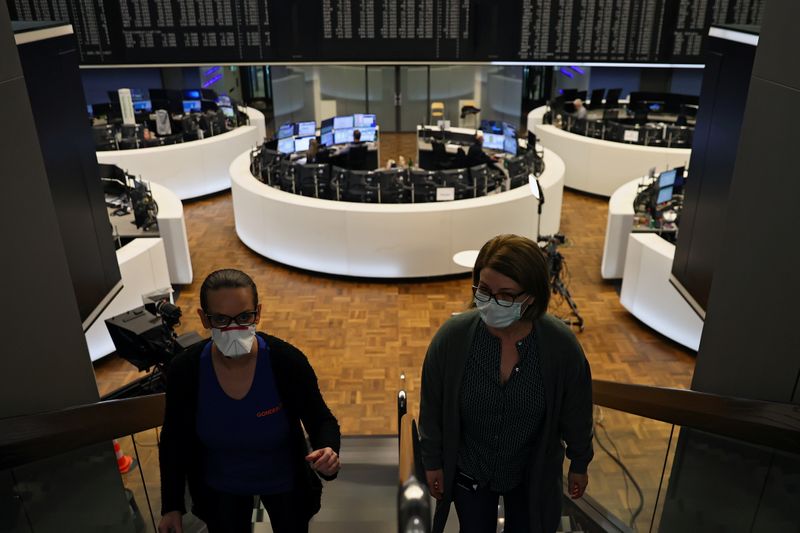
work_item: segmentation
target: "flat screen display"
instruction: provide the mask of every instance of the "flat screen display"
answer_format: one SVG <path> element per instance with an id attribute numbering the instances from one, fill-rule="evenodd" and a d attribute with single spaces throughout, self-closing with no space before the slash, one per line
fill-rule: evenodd
<path id="1" fill-rule="evenodd" d="M 297 136 L 303 137 L 314 136 L 316 132 L 316 122 L 311 121 L 307 122 L 299 122 L 297 125 Z"/>
<path id="2" fill-rule="evenodd" d="M 656 204 L 663 204 L 670 201 L 673 196 L 673 187 L 669 186 L 660 189 L 658 193 L 657 200 Z"/>
<path id="3" fill-rule="evenodd" d="M 131 98 L 133 102 L 149 100 L 149 91 L 145 89 L 130 89 Z"/>
<path id="4" fill-rule="evenodd" d="M 278 148 L 279 152 L 286 154 L 290 154 L 294 152 L 295 145 L 293 137 L 289 137 L 278 140 Z"/>
<path id="5" fill-rule="evenodd" d="M 191 113 L 192 111 L 201 112 L 201 102 L 198 100 L 183 100 L 183 110 L 185 114 Z"/>
<path id="6" fill-rule="evenodd" d="M 502 134 L 484 133 L 483 147 L 488 149 L 499 150 L 503 150 L 505 137 Z"/>
<path id="7" fill-rule="evenodd" d="M 343 129 L 348 129 L 354 127 L 354 118 L 351 114 L 350 116 L 340 116 L 334 117 L 333 128 L 334 130 Z"/>
<path id="8" fill-rule="evenodd" d="M 201 94 L 200 90 L 184 90 L 183 92 L 183 96 L 184 100 L 201 100 Z"/>
<path id="9" fill-rule="evenodd" d="M 133 108 L 135 112 L 152 112 L 152 102 L 149 100 L 142 100 L 140 101 L 133 101 Z"/>
<path id="10" fill-rule="evenodd" d="M 353 135 L 353 129 L 352 128 L 348 129 L 334 129 L 334 144 L 345 144 L 354 142 Z"/>
<path id="11" fill-rule="evenodd" d="M 507 122 L 502 122 L 503 131 L 504 135 L 509 136 L 516 136 L 516 128 L 511 124 Z"/>
<path id="12" fill-rule="evenodd" d="M 494 121 L 488 120 L 482 120 L 481 124 L 479 129 L 485 132 L 502 134 L 503 130 L 502 125 Z"/>
<path id="13" fill-rule="evenodd" d="M 517 149 L 518 145 L 516 137 L 504 136 L 504 140 L 503 151 L 512 155 L 517 155 Z"/>
<path id="14" fill-rule="evenodd" d="M 322 133 L 320 134 L 329 132 L 333 130 L 334 117 L 323 120 L 321 123 L 320 127 L 320 131 Z"/>
<path id="15" fill-rule="evenodd" d="M 361 135 L 361 141 L 366 142 L 376 142 L 377 138 L 377 128 L 364 128 L 359 130 Z"/>
<path id="16" fill-rule="evenodd" d="M 315 138 L 313 135 L 312 136 L 300 137 L 294 139 L 294 152 L 303 152 L 308 150 L 310 141 Z"/>
<path id="17" fill-rule="evenodd" d="M 277 135 L 278 139 L 283 139 L 294 135 L 294 123 L 285 123 L 280 126 L 279 130 Z"/>
<path id="18" fill-rule="evenodd" d="M 373 114 L 354 114 L 354 128 L 374 128 L 376 125 L 376 116 Z"/>
<path id="19" fill-rule="evenodd" d="M 663 188 L 666 187 L 675 185 L 676 175 L 676 169 L 672 169 L 661 173 L 659 176 L 659 188 Z"/>
<path id="20" fill-rule="evenodd" d="M 329 146 L 333 145 L 334 141 L 333 131 L 330 131 L 325 133 L 321 133 L 320 140 L 321 145 L 324 146 Z"/>
<path id="21" fill-rule="evenodd" d="M 235 114 L 233 108 L 231 107 L 223 106 L 219 106 L 219 108 L 227 118 L 234 118 Z"/>
<path id="22" fill-rule="evenodd" d="M 232 107 L 232 102 L 230 97 L 226 95 L 221 95 L 216 98 L 216 103 L 220 106 Z"/>

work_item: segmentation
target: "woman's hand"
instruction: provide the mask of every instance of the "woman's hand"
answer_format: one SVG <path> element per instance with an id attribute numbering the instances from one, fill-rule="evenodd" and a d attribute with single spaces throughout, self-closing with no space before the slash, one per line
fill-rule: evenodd
<path id="1" fill-rule="evenodd" d="M 340 470 L 341 466 L 338 455 L 330 446 L 322 449 L 316 450 L 307 455 L 305 458 L 311 465 L 314 470 L 326 476 L 333 476 Z"/>
<path id="2" fill-rule="evenodd" d="M 568 482 L 569 494 L 572 499 L 578 499 L 582 497 L 588 484 L 588 474 L 582 474 L 569 472 L 568 477 Z"/>
<path id="3" fill-rule="evenodd" d="M 442 468 L 437 470 L 426 470 L 426 479 L 430 493 L 435 499 L 440 500 L 442 499 L 443 495 L 444 478 Z"/>
<path id="4" fill-rule="evenodd" d="M 182 513 L 179 511 L 171 511 L 162 516 L 158 526 L 158 533 L 183 533 L 182 522 Z"/>

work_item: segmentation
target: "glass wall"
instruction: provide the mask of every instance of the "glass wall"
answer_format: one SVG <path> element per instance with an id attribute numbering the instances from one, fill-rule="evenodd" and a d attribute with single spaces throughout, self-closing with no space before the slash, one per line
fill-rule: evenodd
<path id="1" fill-rule="evenodd" d="M 374 113 L 383 132 L 414 131 L 418 124 L 430 123 L 430 103 L 441 102 L 444 106 L 444 118 L 454 126 L 471 126 L 470 117 L 461 118 L 461 108 L 467 104 L 482 109 L 477 119 L 504 121 L 520 126 L 522 122 L 523 67 L 442 65 L 432 66 L 343 66 L 271 67 L 271 73 L 276 122 L 311 120 L 320 121 L 331 116 L 358 113 Z"/>

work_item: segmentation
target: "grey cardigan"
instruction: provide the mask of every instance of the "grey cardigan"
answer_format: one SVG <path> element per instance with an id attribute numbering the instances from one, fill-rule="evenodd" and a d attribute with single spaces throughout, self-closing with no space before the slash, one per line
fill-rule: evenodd
<path id="1" fill-rule="evenodd" d="M 559 320 L 548 314 L 534 321 L 538 355 L 541 359 L 546 401 L 545 417 L 529 463 L 527 477 L 531 514 L 530 533 L 548 533 L 556 531 L 560 516 L 562 492 L 562 466 L 565 452 L 570 461 L 570 472 L 585 473 L 593 456 L 592 441 L 592 404 L 590 367 L 581 347 L 571 330 Z M 432 533 L 441 533 L 445 525 L 452 500 L 454 479 L 460 442 L 460 412 L 459 395 L 465 365 L 480 319 L 476 309 L 452 317 L 442 326 L 431 341 L 423 366 L 419 423 L 423 463 L 426 470 L 444 469 L 444 496 L 437 504 Z"/>

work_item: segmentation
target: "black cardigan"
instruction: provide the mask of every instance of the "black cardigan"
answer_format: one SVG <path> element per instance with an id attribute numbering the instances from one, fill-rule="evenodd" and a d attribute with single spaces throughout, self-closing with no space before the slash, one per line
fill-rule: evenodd
<path id="1" fill-rule="evenodd" d="M 201 341 L 173 360 L 168 371 L 165 415 L 159 446 L 162 501 L 162 515 L 172 511 L 186 512 L 184 494 L 187 482 L 193 503 L 192 513 L 204 520 L 207 516 L 209 490 L 204 481 L 203 470 L 203 446 L 196 432 L 196 419 L 199 381 L 200 355 L 205 344 Z M 298 489 L 306 495 L 308 519 L 320 510 L 322 484 L 305 459 L 309 449 L 302 427 L 307 431 L 312 449 L 331 448 L 338 454 L 340 447 L 340 432 L 338 422 L 325 403 L 319 389 L 316 376 L 305 355 L 291 344 L 272 336 L 260 333 L 260 337 L 266 341 L 270 349 L 270 359 L 279 394 L 289 421 L 293 450 L 293 458 Z M 319 475 L 327 480 L 335 479 L 336 475 L 330 477 Z"/>

